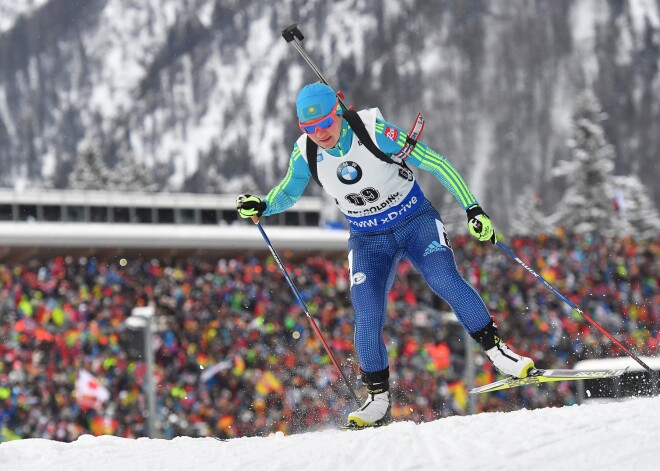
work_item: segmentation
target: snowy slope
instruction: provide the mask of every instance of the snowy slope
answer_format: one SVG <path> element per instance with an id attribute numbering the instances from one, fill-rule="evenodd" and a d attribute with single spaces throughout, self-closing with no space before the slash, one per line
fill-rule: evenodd
<path id="1" fill-rule="evenodd" d="M 660 418 L 660 398 L 646 398 L 620 403 L 587 405 L 506 413 L 489 413 L 466 417 L 453 417 L 418 425 L 411 422 L 396 423 L 384 428 L 354 432 L 332 430 L 291 436 L 275 435 L 265 438 L 241 438 L 223 442 L 210 438 L 181 437 L 170 441 L 144 439 L 132 440 L 106 436 L 102 437 L 82 436 L 76 442 L 67 444 L 37 439 L 0 444 L 0 469 L 16 471 L 149 470 L 167 471 L 196 470 L 342 470 L 346 469 L 375 470 L 513 470 L 532 469 L 536 471 L 577 469 L 620 470 L 658 470 L 656 453 Z"/>

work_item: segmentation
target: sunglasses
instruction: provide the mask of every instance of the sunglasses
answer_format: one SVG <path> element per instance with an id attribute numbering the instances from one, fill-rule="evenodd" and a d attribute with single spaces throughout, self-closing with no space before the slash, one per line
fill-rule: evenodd
<path id="1" fill-rule="evenodd" d="M 330 114 L 319 118 L 315 121 L 303 123 L 299 120 L 298 124 L 301 131 L 307 134 L 315 134 L 319 128 L 320 129 L 325 130 L 329 128 L 336 122 L 335 113 L 337 106 L 338 100 Z"/>

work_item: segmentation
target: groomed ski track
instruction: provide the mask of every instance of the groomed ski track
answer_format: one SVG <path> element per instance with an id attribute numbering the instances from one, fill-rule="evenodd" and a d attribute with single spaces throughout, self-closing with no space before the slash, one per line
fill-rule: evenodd
<path id="1" fill-rule="evenodd" d="M 125 439 L 108 436 L 96 437 L 86 435 L 69 444 L 40 439 L 33 439 L 0 444 L 0 470 L 7 471 L 155 470 L 159 471 L 274 470 L 479 470 L 560 470 L 579 469 L 618 470 L 660 470 L 657 453 L 660 434 L 660 398 L 642 398 L 619 403 L 597 404 L 502 413 L 486 413 L 464 417 L 453 417 L 422 424 L 399 422 L 383 428 L 352 432 L 328 430 L 288 436 L 277 434 L 263 438 L 243 438 L 221 441 L 211 438 L 194 438 L 182 437 L 171 440 Z"/>

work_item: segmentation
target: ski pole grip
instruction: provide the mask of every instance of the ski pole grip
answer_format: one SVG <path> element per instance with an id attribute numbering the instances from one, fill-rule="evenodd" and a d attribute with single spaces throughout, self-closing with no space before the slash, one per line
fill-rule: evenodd
<path id="1" fill-rule="evenodd" d="M 298 28 L 296 23 L 295 23 L 287 27 L 282 30 L 282 37 L 288 42 L 292 42 L 296 37 L 300 41 L 304 40 L 304 36 Z"/>
<path id="2" fill-rule="evenodd" d="M 252 216 L 251 219 L 252 220 L 254 224 L 258 224 L 259 222 L 259 217 L 255 215 L 256 216 Z"/>

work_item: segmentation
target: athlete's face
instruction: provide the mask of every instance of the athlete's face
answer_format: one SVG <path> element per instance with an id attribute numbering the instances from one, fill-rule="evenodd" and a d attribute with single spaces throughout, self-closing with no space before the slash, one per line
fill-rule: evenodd
<path id="1" fill-rule="evenodd" d="M 337 143 L 340 136 L 342 124 L 342 117 L 338 114 L 335 118 L 334 123 L 327 129 L 316 128 L 315 133 L 308 133 L 308 135 L 316 144 L 322 148 L 327 149 L 334 147 Z"/>

